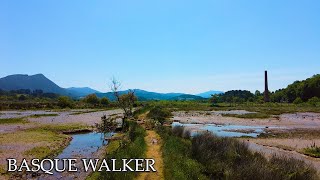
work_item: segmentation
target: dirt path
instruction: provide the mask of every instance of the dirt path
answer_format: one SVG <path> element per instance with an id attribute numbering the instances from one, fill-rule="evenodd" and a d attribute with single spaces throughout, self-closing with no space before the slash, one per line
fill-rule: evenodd
<path id="1" fill-rule="evenodd" d="M 137 178 L 139 180 L 155 180 L 164 179 L 163 170 L 163 163 L 161 147 L 161 138 L 156 132 L 152 130 L 148 130 L 147 133 L 147 135 L 145 137 L 145 141 L 147 145 L 146 159 L 147 158 L 151 158 L 155 160 L 155 164 L 154 166 L 157 171 L 158 172 L 145 172 L 140 174 Z"/>

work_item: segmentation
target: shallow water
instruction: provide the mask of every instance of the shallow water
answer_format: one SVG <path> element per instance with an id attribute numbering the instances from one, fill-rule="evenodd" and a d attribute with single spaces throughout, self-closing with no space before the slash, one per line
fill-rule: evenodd
<path id="1" fill-rule="evenodd" d="M 256 137 L 260 134 L 266 131 L 264 126 L 253 126 L 233 125 L 226 125 L 206 124 L 183 124 L 178 122 L 174 122 L 171 126 L 179 126 L 177 125 L 183 126 L 192 127 L 193 131 L 192 129 L 191 136 L 195 135 L 200 132 L 207 131 L 211 132 L 217 135 L 217 136 L 226 137 L 239 137 L 243 136 Z M 241 131 L 248 131 L 248 133 L 246 132 L 238 132 Z"/>
<path id="2" fill-rule="evenodd" d="M 103 135 L 101 133 L 91 132 L 90 133 L 76 134 L 72 135 L 72 139 L 70 143 L 62 152 L 57 158 L 61 159 L 62 158 L 73 158 L 81 156 L 90 157 L 90 155 L 98 150 L 102 146 L 108 144 L 106 143 L 108 142 L 103 139 Z"/>
<path id="3" fill-rule="evenodd" d="M 72 139 L 70 143 L 56 158 L 59 159 L 72 158 L 76 159 L 87 158 L 93 158 L 94 153 L 98 151 L 99 149 L 100 148 L 108 143 L 108 141 L 104 140 L 103 134 L 101 133 L 92 132 L 88 133 L 84 133 L 71 135 Z M 53 175 L 42 174 L 44 175 L 44 176 L 38 179 L 46 179 L 50 178 L 57 179 L 74 179 L 74 177 L 70 176 L 72 174 L 77 176 L 80 172 L 71 173 L 71 174 L 66 176 L 66 174 L 60 172 L 54 171 L 52 171 Z M 60 160 L 58 165 L 59 169 L 63 169 L 64 165 L 62 161 L 61 162 Z M 51 166 L 48 164 L 44 165 L 48 168 Z M 76 165 L 79 169 L 80 168 L 82 167 L 79 167 Z"/>

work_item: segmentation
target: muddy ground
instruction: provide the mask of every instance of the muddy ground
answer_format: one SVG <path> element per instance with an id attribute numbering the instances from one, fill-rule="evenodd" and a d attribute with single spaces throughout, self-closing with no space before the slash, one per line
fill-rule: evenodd
<path id="1" fill-rule="evenodd" d="M 302 153 L 302 150 L 313 145 L 320 146 L 320 113 L 313 113 L 309 112 L 288 114 L 283 114 L 264 119 L 249 119 L 221 116 L 224 114 L 239 114 L 252 113 L 242 110 L 235 110 L 231 111 L 195 111 L 183 112 L 185 111 L 174 112 L 172 120 L 187 124 L 195 124 L 197 125 L 188 128 L 192 130 L 199 129 L 207 124 L 228 125 L 262 126 L 269 135 L 268 137 L 246 138 L 238 138 L 248 143 L 250 149 L 264 153 L 266 157 L 270 157 L 274 154 L 300 159 L 312 165 L 320 172 L 320 158 L 315 158 L 307 156 Z"/>
<path id="2" fill-rule="evenodd" d="M 63 125 L 78 124 L 84 126 L 94 126 L 94 124 L 100 122 L 102 116 L 104 115 L 108 116 L 113 115 L 121 115 L 122 111 L 120 110 L 108 110 L 104 111 L 82 110 L 56 111 L 0 111 L 0 119 L 9 118 L 23 118 L 28 122 L 26 123 L 0 124 L 0 175 L 0 179 L 7 179 L 8 175 L 1 175 L 6 170 L 7 158 L 16 158 L 19 163 L 24 158 L 31 159 L 32 157 L 26 155 L 26 152 L 38 147 L 43 147 L 58 148 L 58 143 L 67 146 L 70 141 L 70 136 L 62 134 L 57 135 L 56 133 L 49 134 L 40 130 L 43 125 L 50 125 L 53 127 Z M 88 173 L 84 174 L 74 174 L 79 179 L 84 179 Z M 100 150 L 93 155 L 93 157 L 102 156 L 102 151 Z M 41 116 L 45 114 L 58 114 L 54 116 Z M 36 113 L 38 116 L 34 116 Z"/>

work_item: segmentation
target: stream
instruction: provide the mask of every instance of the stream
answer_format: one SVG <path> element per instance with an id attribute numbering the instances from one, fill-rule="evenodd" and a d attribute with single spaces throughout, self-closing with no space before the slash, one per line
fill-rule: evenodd
<path id="1" fill-rule="evenodd" d="M 91 132 L 87 133 L 73 134 L 71 135 L 72 139 L 69 145 L 56 157 L 54 158 L 61 159 L 72 158 L 77 159 L 77 162 L 76 167 L 78 168 L 78 172 L 62 172 L 52 171 L 53 175 L 42 173 L 39 179 L 44 179 L 42 180 L 49 179 L 76 179 L 74 178 L 82 179 L 86 177 L 81 173 L 84 173 L 82 169 L 83 168 L 80 159 L 85 158 L 98 158 L 95 155 L 101 147 L 107 145 L 108 141 L 104 140 L 103 135 L 102 133 Z M 58 165 L 59 169 L 63 169 L 64 165 L 62 161 L 61 162 L 60 160 Z M 47 164 L 44 166 L 51 167 L 49 166 L 51 165 Z"/>

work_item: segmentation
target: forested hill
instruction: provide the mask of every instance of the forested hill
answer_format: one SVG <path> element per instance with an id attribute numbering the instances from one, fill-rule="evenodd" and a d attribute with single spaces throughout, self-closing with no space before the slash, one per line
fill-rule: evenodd
<path id="1" fill-rule="evenodd" d="M 290 102 L 294 102 L 295 100 L 300 101 L 300 100 L 304 101 L 308 101 L 310 99 L 314 97 L 320 98 L 320 74 L 317 74 L 305 80 L 300 81 L 296 81 L 293 83 L 287 86 L 286 88 L 275 91 L 275 92 L 271 97 L 273 101 L 278 102 L 285 101 Z"/>
<path id="2" fill-rule="evenodd" d="M 311 102 L 320 102 L 320 74 L 311 77 L 305 80 L 300 81 L 296 81 L 285 88 L 278 90 L 274 92 L 270 92 L 270 98 L 271 102 L 279 102 L 300 103 L 309 101 Z M 211 102 L 215 103 L 218 102 L 235 102 L 239 103 L 244 102 L 263 102 L 263 92 L 256 91 L 254 94 L 249 91 L 245 90 L 233 90 L 225 92 L 224 94 L 216 94 L 211 98 Z"/>

